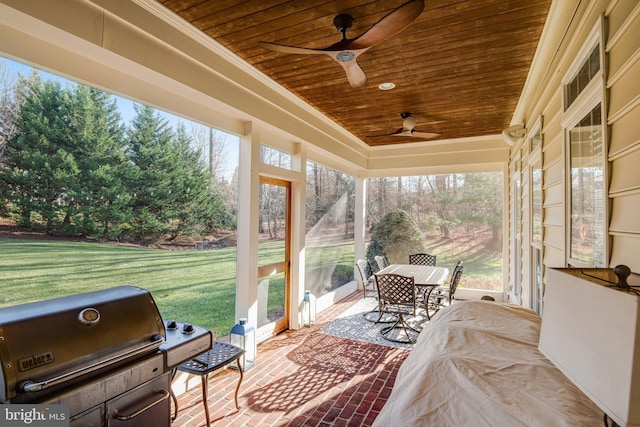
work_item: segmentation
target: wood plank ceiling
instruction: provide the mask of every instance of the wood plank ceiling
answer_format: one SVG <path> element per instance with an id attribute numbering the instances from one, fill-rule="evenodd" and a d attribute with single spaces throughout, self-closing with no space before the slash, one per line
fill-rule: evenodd
<path id="1" fill-rule="evenodd" d="M 341 66 L 327 55 L 303 55 L 274 52 L 258 46 L 260 41 L 307 48 L 325 48 L 342 39 L 333 22 L 334 17 L 341 13 L 349 13 L 355 21 L 346 38 L 356 38 L 407 0 L 294 0 L 157 0 L 336 122 L 370 146 L 422 141 L 416 137 L 378 136 L 396 132 L 402 125 L 401 112 L 411 112 L 416 121 L 415 131 L 440 133 L 434 140 L 439 140 L 499 134 L 509 124 L 523 87 L 552 0 L 426 0 L 423 12 L 404 30 L 372 47 L 357 59 L 369 82 L 362 88 L 352 88 Z M 382 91 L 377 86 L 386 82 L 395 83 L 395 90 Z"/>

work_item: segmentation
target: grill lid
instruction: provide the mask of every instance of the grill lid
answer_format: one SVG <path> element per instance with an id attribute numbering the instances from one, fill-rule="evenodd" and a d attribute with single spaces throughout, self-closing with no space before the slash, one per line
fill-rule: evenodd
<path id="1" fill-rule="evenodd" d="M 123 286 L 108 289 L 4 308 L 0 308 L 0 402 L 5 402 L 18 395 L 38 392 L 63 386 L 74 379 L 91 375 L 156 351 L 165 340 L 164 324 L 151 294 L 143 289 L 131 286 Z"/>

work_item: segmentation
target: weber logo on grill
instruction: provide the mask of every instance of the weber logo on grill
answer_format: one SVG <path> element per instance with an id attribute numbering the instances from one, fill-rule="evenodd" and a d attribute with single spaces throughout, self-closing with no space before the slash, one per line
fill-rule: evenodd
<path id="1" fill-rule="evenodd" d="M 20 371 L 25 371 L 39 367 L 53 362 L 54 360 L 53 353 L 50 351 L 43 353 L 19 360 L 18 362 Z"/>

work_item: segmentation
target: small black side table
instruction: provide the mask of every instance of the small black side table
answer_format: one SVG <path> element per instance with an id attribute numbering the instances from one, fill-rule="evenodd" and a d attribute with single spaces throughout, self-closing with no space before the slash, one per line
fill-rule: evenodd
<path id="1" fill-rule="evenodd" d="M 180 365 L 177 369 L 180 371 L 201 376 L 202 385 L 203 401 L 207 425 L 210 426 L 210 416 L 207 402 L 208 398 L 208 383 L 209 375 L 225 367 L 236 360 L 240 377 L 235 392 L 234 396 L 236 408 L 239 409 L 238 400 L 238 394 L 243 377 L 243 374 L 240 363 L 240 358 L 245 351 L 238 347 L 224 342 L 214 341 L 211 350 L 204 353 L 191 360 Z M 176 413 L 177 418 L 178 409 L 177 400 L 175 399 Z"/>

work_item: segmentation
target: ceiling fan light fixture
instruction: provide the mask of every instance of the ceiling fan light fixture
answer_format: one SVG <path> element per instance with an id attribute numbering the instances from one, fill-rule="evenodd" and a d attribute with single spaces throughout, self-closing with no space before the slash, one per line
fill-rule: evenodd
<path id="1" fill-rule="evenodd" d="M 394 89 L 396 86 L 394 83 L 390 82 L 385 82 L 383 83 L 382 83 L 377 87 L 381 90 L 385 91 Z"/>

